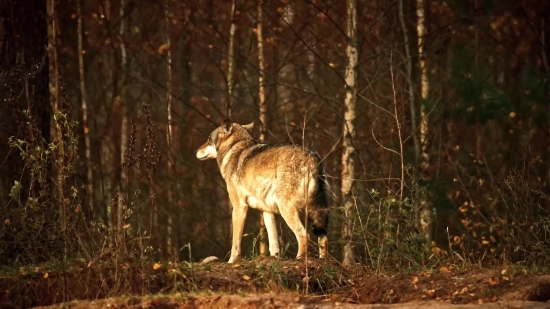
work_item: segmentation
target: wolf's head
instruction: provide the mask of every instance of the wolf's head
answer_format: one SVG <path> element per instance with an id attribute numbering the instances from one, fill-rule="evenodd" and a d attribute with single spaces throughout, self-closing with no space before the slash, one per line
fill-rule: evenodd
<path id="1" fill-rule="evenodd" d="M 217 158 L 218 150 L 222 148 L 226 144 L 244 137 L 245 138 L 251 137 L 248 132 L 252 130 L 253 126 L 253 122 L 247 125 L 241 125 L 236 123 L 232 123 L 229 119 L 225 119 L 221 126 L 217 128 L 209 135 L 208 139 L 196 152 L 196 157 L 201 160 L 213 159 Z"/>

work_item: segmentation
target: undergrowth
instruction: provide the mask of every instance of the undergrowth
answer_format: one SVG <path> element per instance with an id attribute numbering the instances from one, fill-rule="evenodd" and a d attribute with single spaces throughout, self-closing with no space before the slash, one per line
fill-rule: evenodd
<path id="1" fill-rule="evenodd" d="M 480 183 L 476 195 L 470 194 L 457 171 L 454 195 L 441 198 L 458 210 L 433 236 L 434 241 L 426 246 L 426 238 L 419 227 L 413 189 L 419 186 L 412 176 L 406 180 L 406 195 L 390 190 L 371 189 L 354 195 L 356 213 L 353 242 L 357 255 L 356 263 L 345 268 L 332 259 L 321 264 L 314 258 L 304 261 L 265 259 L 252 252 L 249 258 L 253 260 L 230 266 L 223 264 L 196 264 L 189 243 L 181 248 L 189 253 L 187 263 L 168 259 L 157 241 L 158 232 L 151 219 L 159 213 L 156 197 L 158 186 L 156 178 L 161 158 L 149 105 L 143 104 L 143 119 L 132 119 L 128 147 L 121 164 L 128 178 L 124 192 L 116 192 L 105 216 L 95 216 L 87 206 L 84 185 L 78 175 L 78 122 L 73 119 L 68 102 L 65 98 L 53 117 L 55 134 L 51 140 L 42 135 L 31 106 L 16 115 L 20 133 L 7 141 L 24 163 L 23 175 L 13 182 L 5 212 L 0 213 L 0 289 L 3 299 L 23 307 L 56 303 L 76 299 L 94 299 L 124 295 L 222 290 L 228 292 L 267 290 L 293 291 L 326 295 L 350 287 L 353 277 L 371 273 L 413 273 L 419 271 L 435 274 L 453 269 L 465 270 L 474 266 L 505 265 L 511 275 L 549 271 L 536 265 L 550 261 L 550 202 L 540 183 L 532 180 L 529 171 L 535 168 L 528 163 L 510 172 L 502 183 L 494 181 L 490 187 Z M 332 231 L 331 252 L 337 260 L 339 234 Z M 384 293 L 384 299 L 393 303 L 395 296 Z M 288 242 L 284 247 L 283 255 L 291 255 Z M 338 232 L 338 220 L 332 220 L 333 230 Z M 439 205 L 434 205 L 436 216 Z"/>

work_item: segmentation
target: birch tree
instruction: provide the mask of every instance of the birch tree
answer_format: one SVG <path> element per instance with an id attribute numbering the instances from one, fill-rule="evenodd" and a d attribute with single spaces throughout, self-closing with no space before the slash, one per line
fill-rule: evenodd
<path id="1" fill-rule="evenodd" d="M 343 253 L 343 263 L 349 265 L 355 261 L 354 250 L 352 242 L 353 234 L 353 214 L 354 208 L 352 194 L 352 189 L 354 181 L 355 161 L 355 148 L 353 143 L 355 136 L 355 117 L 357 88 L 356 84 L 357 80 L 357 67 L 358 61 L 357 44 L 356 27 L 357 21 L 356 0 L 347 0 L 347 26 L 346 28 L 347 42 L 346 54 L 347 58 L 347 63 L 345 71 L 346 95 L 344 105 L 343 146 L 342 161 L 341 184 L 341 198 L 344 209 L 345 220 L 343 226 L 342 237 L 346 242 Z"/>
<path id="2" fill-rule="evenodd" d="M 424 0 L 417 0 L 416 4 L 417 22 L 418 50 L 418 62 L 420 74 L 420 92 L 421 96 L 420 115 L 420 128 L 419 133 L 421 148 L 420 166 L 421 174 L 421 179 L 426 180 L 427 176 L 426 171 L 429 165 L 430 156 L 428 150 L 428 115 L 426 109 L 426 101 L 429 95 L 429 87 L 428 72 L 426 64 L 425 50 L 426 18 L 424 4 Z M 420 225 L 424 234 L 428 247 L 432 240 L 432 229 L 433 223 L 431 203 L 429 202 L 426 187 L 419 187 L 419 191 L 416 200 L 416 207 L 421 210 L 420 221 Z"/>
<path id="3" fill-rule="evenodd" d="M 258 52 L 258 66 L 259 70 L 258 75 L 259 93 L 259 109 L 260 133 L 259 138 L 260 142 L 265 142 L 266 134 L 266 110 L 267 108 L 265 98 L 264 72 L 265 66 L 263 44 L 262 21 L 262 14 L 263 0 L 259 0 L 257 8 L 258 12 L 257 28 L 255 30 L 258 42 L 257 44 Z M 260 236 L 259 251 L 259 255 L 266 255 L 268 251 L 267 236 L 264 218 L 267 216 L 274 220 L 274 215 L 264 213 L 262 217 L 259 218 L 259 224 L 260 228 L 259 235 Z"/>
<path id="4" fill-rule="evenodd" d="M 228 56 L 227 85 L 228 90 L 227 105 L 227 117 L 231 119 L 232 109 L 233 92 L 234 84 L 234 69 L 235 65 L 234 46 L 234 40 L 236 28 L 235 18 L 235 14 L 236 0 L 232 0 L 231 10 L 230 15 L 230 23 L 231 21 L 229 37 Z"/>
<path id="5" fill-rule="evenodd" d="M 125 168 L 121 168 L 118 190 L 119 196 L 118 201 L 117 214 L 116 212 L 117 220 L 116 225 L 118 246 L 123 249 L 123 235 L 124 237 L 123 228 L 124 216 L 126 189 L 128 180 Z M 127 150 L 128 136 L 128 122 L 126 100 L 126 86 L 122 84 L 120 95 L 121 124 L 120 141 L 120 161 L 122 166 L 124 160 L 124 156 Z M 124 73 L 126 73 L 127 65 L 127 55 L 124 37 L 125 35 L 125 18 L 124 14 L 125 4 L 125 0 L 120 0 L 120 12 L 119 10 L 120 18 L 120 40 L 121 66 Z"/>
<path id="6" fill-rule="evenodd" d="M 166 27 L 166 34 L 165 32 L 167 49 L 166 48 L 167 56 L 167 64 L 166 71 L 167 75 L 166 80 L 166 97 L 167 107 L 166 111 L 167 115 L 167 147 L 168 151 L 167 166 L 168 183 L 169 183 L 167 192 L 168 208 L 170 209 L 174 204 L 174 184 L 175 180 L 174 159 L 174 136 L 175 126 L 173 125 L 172 114 L 172 57 L 171 46 L 170 29 L 169 10 L 168 8 L 169 2 L 165 0 L 164 11 Z M 167 222 L 167 250 L 169 254 L 175 254 L 173 243 L 173 214 L 176 212 L 168 211 Z"/>
<path id="7" fill-rule="evenodd" d="M 88 118 L 88 107 L 85 84 L 84 60 L 83 56 L 85 52 L 83 46 L 83 34 L 84 32 L 82 20 L 81 0 L 76 0 L 76 4 L 78 19 L 77 23 L 78 49 L 79 75 L 79 83 L 81 99 L 82 117 L 82 122 L 85 141 L 85 154 L 87 174 L 86 172 L 87 185 L 86 188 L 88 205 L 91 218 L 90 219 L 94 218 L 94 190 L 93 167 L 91 156 L 91 149 L 90 132 Z"/>

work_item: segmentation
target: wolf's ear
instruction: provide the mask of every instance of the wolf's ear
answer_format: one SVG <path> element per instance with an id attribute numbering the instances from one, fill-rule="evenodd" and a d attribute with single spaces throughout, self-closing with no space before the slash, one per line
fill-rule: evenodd
<path id="1" fill-rule="evenodd" d="M 221 127 L 222 127 L 224 133 L 227 134 L 231 132 L 233 125 L 230 119 L 225 119 Z"/>
<path id="2" fill-rule="evenodd" d="M 249 132 L 251 132 L 254 126 L 254 122 L 251 123 L 246 125 L 241 125 L 241 127 L 245 129 Z"/>

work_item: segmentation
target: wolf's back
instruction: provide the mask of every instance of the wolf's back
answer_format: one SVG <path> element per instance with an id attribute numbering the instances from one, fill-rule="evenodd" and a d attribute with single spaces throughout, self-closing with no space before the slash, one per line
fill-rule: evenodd
<path id="1" fill-rule="evenodd" d="M 317 236 L 322 236 L 327 234 L 329 219 L 328 190 L 329 190 L 324 167 L 322 160 L 319 154 L 309 149 L 294 145 L 280 144 L 281 145 L 265 144 L 257 142 L 246 146 L 236 146 L 234 151 L 239 152 L 237 161 L 239 162 L 237 170 L 237 173 L 241 179 L 246 178 L 249 185 L 253 184 L 256 189 L 262 187 L 258 179 L 268 179 L 272 177 L 278 178 L 277 183 L 291 189 L 287 190 L 283 190 L 284 194 L 298 194 L 296 190 L 301 185 L 301 180 L 309 177 L 308 175 L 315 175 L 315 179 L 311 179 L 316 182 L 315 191 L 308 194 L 311 200 L 306 201 L 307 213 L 308 218 L 311 223 L 313 233 Z M 307 166 L 311 174 L 305 172 L 302 168 Z M 249 175 L 254 175 L 248 179 Z"/>

